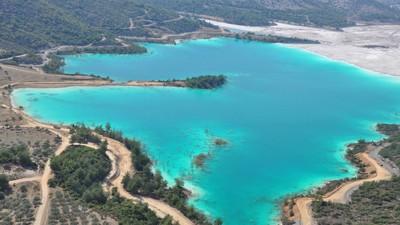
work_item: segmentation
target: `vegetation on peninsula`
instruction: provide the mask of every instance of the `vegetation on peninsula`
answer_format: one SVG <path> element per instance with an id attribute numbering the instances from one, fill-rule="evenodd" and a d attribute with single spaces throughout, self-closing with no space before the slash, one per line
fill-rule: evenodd
<path id="1" fill-rule="evenodd" d="M 50 58 L 50 62 L 46 63 L 43 68 L 43 71 L 47 73 L 59 74 L 63 73 L 59 69 L 65 65 L 64 59 L 54 54 L 52 54 L 48 57 Z"/>
<path id="2" fill-rule="evenodd" d="M 200 76 L 196 77 L 188 78 L 185 80 L 184 81 L 186 86 L 190 88 L 199 89 L 212 89 L 220 87 L 224 85 L 227 81 L 227 77 L 223 75 L 206 75 L 204 76 Z"/>
<path id="3" fill-rule="evenodd" d="M 105 214 L 111 215 L 117 219 L 119 224 L 126 225 L 134 224 L 143 225 L 152 225 L 156 224 L 175 225 L 175 224 L 170 216 L 160 219 L 154 212 L 149 209 L 147 205 L 140 203 L 134 203 L 121 197 L 113 190 L 112 196 L 108 196 L 103 190 L 101 185 L 111 169 L 110 159 L 106 156 L 105 151 L 97 150 L 84 146 L 76 145 L 78 146 L 69 146 L 67 150 L 60 155 L 55 157 L 51 161 L 51 167 L 55 174 L 55 178 L 49 181 L 49 185 L 54 187 L 58 185 L 66 189 L 74 197 L 90 207 L 95 209 Z M 79 140 L 87 140 L 86 127 L 81 129 L 82 126 L 75 126 L 75 134 Z M 83 135 L 83 137 L 78 136 Z"/>
<path id="4" fill-rule="evenodd" d="M 174 186 L 169 187 L 159 171 L 153 173 L 151 168 L 152 164 L 150 159 L 143 151 L 143 146 L 136 140 L 123 137 L 122 132 L 113 130 L 108 123 L 105 127 L 101 126 L 95 127 L 94 131 L 102 135 L 116 140 L 124 144 L 131 152 L 132 161 L 135 171 L 134 175 L 125 175 L 123 181 L 124 186 L 127 191 L 133 194 L 138 194 L 158 199 L 174 207 L 183 213 L 184 215 L 197 224 L 204 225 L 210 225 L 212 224 L 209 219 L 203 214 L 199 212 L 192 206 L 188 205 L 187 201 L 191 193 L 183 187 L 184 185 L 183 181 L 176 179 Z M 222 224 L 222 219 L 216 219 L 213 224 Z"/>

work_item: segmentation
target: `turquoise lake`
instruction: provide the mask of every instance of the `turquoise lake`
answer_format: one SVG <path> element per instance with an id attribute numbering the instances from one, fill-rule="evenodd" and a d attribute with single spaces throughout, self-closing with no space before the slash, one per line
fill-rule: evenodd
<path id="1" fill-rule="evenodd" d="M 199 209 L 215 218 L 222 217 L 226 225 L 261 224 L 276 224 L 276 219 L 279 214 L 280 200 L 286 195 L 306 192 L 309 188 L 319 186 L 326 180 L 354 176 L 355 171 L 343 157 L 346 143 L 360 139 L 378 139 L 383 137 L 374 131 L 374 126 L 380 122 L 399 122 L 400 110 L 400 83 L 397 78 L 372 73 L 347 64 L 332 61 L 318 55 L 280 45 L 220 38 L 185 42 L 175 45 L 144 44 L 151 52 L 143 55 L 98 55 L 88 54 L 66 57 L 64 71 L 68 73 L 76 72 L 109 76 L 117 81 L 183 78 L 208 74 L 224 74 L 228 76 L 228 83 L 225 87 L 214 90 L 194 90 L 178 88 L 147 87 L 76 87 L 57 89 L 20 89 L 13 92 L 13 103 L 24 108 L 28 114 L 41 121 L 56 123 L 69 123 L 84 122 L 88 125 L 111 123 L 115 128 L 121 130 L 128 136 L 137 138 L 145 144 L 146 150 L 155 163 L 155 167 L 172 183 L 174 178 L 184 178 L 186 186 L 194 191 L 195 195 L 190 201 Z M 212 152 L 213 158 L 206 162 L 204 170 L 196 169 L 192 164 L 195 154 Z M 224 147 L 216 147 L 213 143 L 214 138 L 223 138 L 230 143 Z"/>

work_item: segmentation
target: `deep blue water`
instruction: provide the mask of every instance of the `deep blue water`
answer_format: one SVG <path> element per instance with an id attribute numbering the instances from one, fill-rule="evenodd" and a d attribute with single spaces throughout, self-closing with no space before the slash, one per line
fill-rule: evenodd
<path id="1" fill-rule="evenodd" d="M 28 113 L 41 121 L 70 123 L 81 122 L 91 125 L 109 122 L 129 136 L 137 138 L 145 144 L 147 152 L 155 161 L 155 165 L 171 183 L 174 178 L 184 178 L 187 186 L 194 190 L 197 194 L 191 201 L 197 208 L 215 217 L 222 217 L 226 225 L 261 224 L 274 224 L 279 211 L 279 199 L 289 194 L 305 192 L 308 188 L 317 186 L 327 180 L 353 176 L 355 171 L 343 158 L 345 143 L 359 139 L 376 139 L 382 137 L 373 130 L 376 122 L 399 122 L 400 84 L 398 79 L 365 71 L 347 64 L 336 62 L 311 53 L 278 45 L 227 39 L 212 39 L 186 42 L 176 45 L 145 44 L 152 52 L 144 55 L 93 55 L 67 56 L 64 70 L 69 73 L 91 73 L 110 76 L 118 81 L 183 78 L 206 74 L 226 74 L 230 79 L 225 87 L 215 90 L 196 90 L 157 87 L 101 87 L 50 89 L 18 89 L 13 94 L 14 104 L 23 106 Z M 214 157 L 207 162 L 205 170 L 199 170 L 193 167 L 192 160 L 196 154 L 211 152 Z M 225 147 L 217 147 L 212 144 L 214 138 L 225 138 L 230 144 Z M 345 168 L 350 172 L 343 172 Z"/>

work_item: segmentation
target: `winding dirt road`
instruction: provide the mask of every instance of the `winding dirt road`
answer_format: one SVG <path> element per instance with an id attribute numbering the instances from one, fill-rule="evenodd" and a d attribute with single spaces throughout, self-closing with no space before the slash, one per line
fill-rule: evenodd
<path id="1" fill-rule="evenodd" d="M 163 218 L 169 214 L 174 220 L 178 222 L 182 225 L 194 225 L 194 223 L 184 216 L 180 211 L 161 201 L 151 198 L 137 195 L 133 195 L 128 192 L 124 189 L 122 180 L 125 174 L 133 174 L 134 170 L 131 159 L 131 151 L 125 147 L 125 145 L 113 139 L 102 136 L 97 134 L 102 140 L 107 140 L 108 144 L 108 151 L 106 151 L 107 156 L 111 159 L 112 163 L 112 168 L 109 174 L 106 179 L 106 183 L 102 186 L 106 191 L 111 192 L 112 188 L 116 187 L 120 195 L 125 198 L 137 203 L 139 202 L 143 203 L 147 203 L 149 208 L 156 213 L 157 216 Z M 85 146 L 96 149 L 100 147 L 92 143 L 83 144 L 81 145 Z"/>
<path id="2" fill-rule="evenodd" d="M 116 187 L 118 188 L 118 191 L 121 196 L 133 201 L 138 202 L 147 203 L 150 209 L 154 211 L 159 217 L 164 217 L 169 215 L 181 225 L 193 225 L 195 224 L 186 217 L 178 210 L 161 201 L 147 197 L 137 196 L 132 195 L 124 189 L 122 181 L 125 174 L 130 174 L 134 171 L 131 159 L 131 152 L 121 143 L 113 139 L 102 137 L 102 138 L 107 140 L 108 144 L 108 149 L 119 159 L 117 164 L 118 176 L 111 182 L 112 186 L 111 188 Z"/>
<path id="3" fill-rule="evenodd" d="M 341 203 L 343 204 L 347 202 L 346 200 L 349 195 L 348 193 L 351 192 L 365 182 L 377 181 L 388 180 L 392 177 L 391 173 L 381 166 L 373 159 L 366 153 L 362 153 L 361 155 L 360 153 L 360 159 L 367 162 L 373 167 L 377 174 L 372 177 L 361 180 L 357 180 L 346 183 L 343 185 L 338 189 L 329 195 L 328 196 L 324 196 L 324 201 L 328 201 L 336 203 Z"/>
<path id="4" fill-rule="evenodd" d="M 362 161 L 368 163 L 372 167 L 373 167 L 376 172 L 376 174 L 368 178 L 360 180 L 350 181 L 342 185 L 335 190 L 329 193 L 323 197 L 323 201 L 329 202 L 340 203 L 346 203 L 352 192 L 365 182 L 377 181 L 388 180 L 392 177 L 391 173 L 383 167 L 378 164 L 375 160 L 366 153 L 363 153 L 358 156 Z M 312 225 L 316 223 L 313 220 L 311 208 L 311 204 L 314 199 L 307 197 L 303 197 L 305 198 L 300 198 L 296 199 L 296 205 L 299 211 L 300 217 L 301 225 Z"/>
<path id="5" fill-rule="evenodd" d="M 111 181 L 111 186 L 109 190 L 114 187 L 118 188 L 119 194 L 124 197 L 135 202 L 147 203 L 149 208 L 155 212 L 158 216 L 162 218 L 169 215 L 181 225 L 194 225 L 194 223 L 187 218 L 178 210 L 161 201 L 146 197 L 132 195 L 124 189 L 122 181 L 125 174 L 132 174 L 134 171 L 131 159 L 131 152 L 121 143 L 113 139 L 104 137 L 99 135 L 103 140 L 107 140 L 108 144 L 108 148 L 111 153 L 106 153 L 114 163 L 110 176 L 116 178 Z M 36 180 L 36 181 L 40 180 L 41 189 L 42 203 L 39 207 L 36 215 L 34 225 L 42 225 L 47 223 L 49 208 L 49 190 L 48 181 L 51 177 L 50 158 L 46 163 L 42 177 L 26 178 L 25 181 Z M 31 118 L 18 109 L 13 108 L 11 109 L 25 118 L 27 124 L 22 127 L 40 127 L 49 129 L 52 132 L 62 138 L 62 143 L 56 151 L 55 154 L 56 156 L 62 153 L 70 144 L 69 142 L 70 138 L 69 129 L 65 128 L 55 129 L 52 125 L 41 123 Z M 96 148 L 97 146 L 92 144 L 88 144 L 89 147 Z M 13 182 L 22 182 L 23 178 L 15 181 Z"/>

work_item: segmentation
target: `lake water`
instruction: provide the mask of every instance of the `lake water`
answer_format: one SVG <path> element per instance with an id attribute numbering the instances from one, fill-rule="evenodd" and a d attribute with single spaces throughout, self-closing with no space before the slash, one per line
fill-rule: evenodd
<path id="1" fill-rule="evenodd" d="M 67 123 L 84 122 L 89 125 L 110 123 L 127 135 L 141 140 L 146 146 L 146 150 L 155 162 L 155 167 L 172 183 L 174 178 L 184 178 L 186 186 L 194 190 L 195 194 L 191 201 L 197 208 L 214 217 L 222 217 L 226 225 L 261 224 L 275 224 L 281 198 L 290 194 L 306 192 L 309 188 L 322 184 L 325 180 L 354 176 L 355 171 L 343 157 L 346 143 L 360 139 L 377 139 L 383 137 L 374 131 L 374 125 L 378 122 L 399 122 L 400 84 L 398 79 L 365 71 L 350 65 L 333 61 L 315 54 L 279 45 L 220 38 L 216 39 L 185 42 L 175 45 L 144 44 L 151 52 L 144 55 L 91 55 L 67 56 L 64 70 L 68 73 L 90 73 L 113 77 L 116 81 L 183 78 L 208 74 L 225 74 L 230 79 L 225 87 L 214 90 L 197 90 L 157 87 L 77 87 L 58 89 L 18 89 L 13 94 L 14 104 L 24 107 L 27 113 L 41 121 L 56 123 Z M 214 156 L 206 164 L 204 170 L 197 169 L 192 165 L 193 157 L 200 153 L 210 153 Z M 224 147 L 218 147 L 213 144 L 214 138 L 223 138 L 230 143 Z"/>

